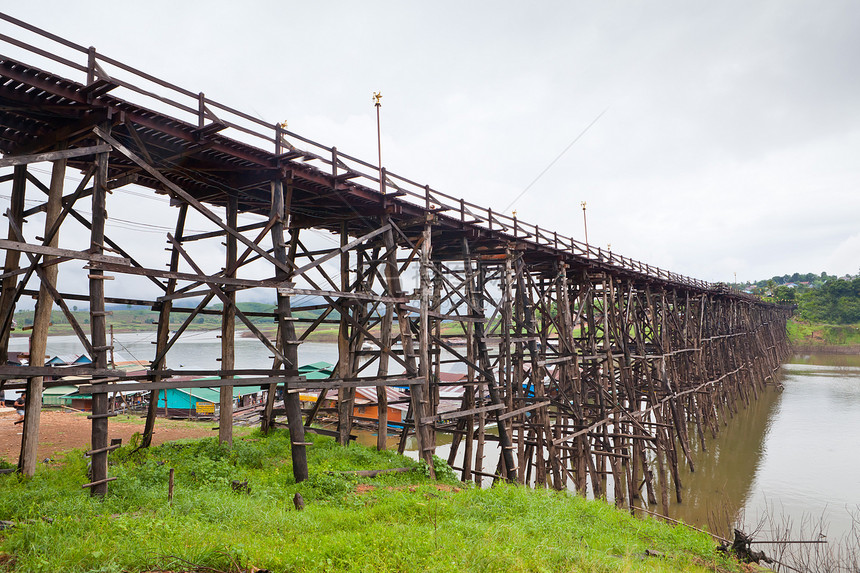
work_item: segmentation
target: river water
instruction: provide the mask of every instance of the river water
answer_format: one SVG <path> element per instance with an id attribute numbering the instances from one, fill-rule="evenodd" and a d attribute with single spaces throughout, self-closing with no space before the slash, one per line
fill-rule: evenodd
<path id="1" fill-rule="evenodd" d="M 797 355 L 788 360 L 782 370 L 783 392 L 770 388 L 746 408 L 741 405 L 737 414 L 722 427 L 718 438 L 706 440 L 707 453 L 696 442 L 694 449 L 695 473 L 683 470 L 683 503 L 671 505 L 671 516 L 713 530 L 726 531 L 726 520 L 739 515 L 748 530 L 759 528 L 765 538 L 771 523 L 791 523 L 795 538 L 811 538 L 818 534 L 818 520 L 825 522 L 829 539 L 839 539 L 851 530 L 854 517 L 860 516 L 860 356 L 830 355 Z M 186 333 L 168 354 L 168 367 L 180 369 L 217 368 L 220 345 L 217 332 Z M 154 357 L 153 334 L 125 333 L 117 335 L 115 346 L 122 359 L 150 360 Z M 257 340 L 236 337 L 236 368 L 261 368 L 271 364 L 268 353 Z M 301 363 L 337 360 L 336 344 L 305 342 L 300 348 Z M 73 336 L 49 337 L 48 354 L 67 355 L 82 353 L 82 348 Z M 12 338 L 9 350 L 26 350 L 27 339 Z M 438 456 L 447 457 L 446 436 L 440 436 Z M 361 436 L 360 441 L 375 446 L 375 436 Z M 487 458 L 485 468 L 492 464 Z"/>
<path id="2" fill-rule="evenodd" d="M 774 524 L 792 529 L 795 539 L 814 539 L 819 531 L 819 522 L 827 524 L 825 534 L 832 540 L 845 537 L 851 530 L 855 517 L 860 519 L 860 356 L 830 355 L 794 355 L 782 368 L 783 391 L 770 390 L 731 420 L 706 454 L 699 452 L 696 476 L 687 476 L 688 502 L 678 509 L 678 515 L 691 522 L 706 523 L 709 515 L 739 508 L 749 531 L 761 526 L 761 538 L 767 538 Z"/>

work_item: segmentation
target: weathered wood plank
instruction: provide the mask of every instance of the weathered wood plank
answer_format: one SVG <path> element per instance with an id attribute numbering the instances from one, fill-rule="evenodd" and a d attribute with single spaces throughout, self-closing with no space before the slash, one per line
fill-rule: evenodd
<path id="1" fill-rule="evenodd" d="M 367 293 L 313 289 L 297 288 L 289 286 L 278 287 L 278 292 L 286 296 L 292 296 L 305 295 L 329 297 L 335 299 L 342 298 L 356 300 L 397 303 L 407 302 L 411 299 L 407 297 L 399 297 L 383 296 Z"/>
<path id="2" fill-rule="evenodd" d="M 468 410 L 452 411 L 438 414 L 422 418 L 422 423 L 429 424 L 437 421 L 457 419 L 461 417 L 500 410 L 505 408 L 506 404 L 491 404 L 491 405 L 479 407 Z"/>
<path id="3" fill-rule="evenodd" d="M 111 151 L 112 147 L 108 143 L 94 146 L 82 148 L 76 148 L 28 155 L 10 156 L 6 156 L 0 159 L 0 168 L 34 163 L 60 160 L 97 154 Z"/>
<path id="4" fill-rule="evenodd" d="M 519 415 L 533 410 L 539 408 L 544 407 L 550 404 L 550 400 L 545 400 L 508 412 L 499 415 L 499 420 L 506 420 L 515 417 Z"/>

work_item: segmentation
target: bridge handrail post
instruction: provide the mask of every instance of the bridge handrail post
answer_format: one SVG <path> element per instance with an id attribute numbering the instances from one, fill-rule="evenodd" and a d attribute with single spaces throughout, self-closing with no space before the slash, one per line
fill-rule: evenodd
<path id="1" fill-rule="evenodd" d="M 205 97 L 203 92 L 199 92 L 198 97 L 198 128 L 201 129 L 204 127 L 205 119 Z"/>
<path id="2" fill-rule="evenodd" d="M 87 51 L 87 73 L 86 84 L 89 86 L 94 82 L 95 78 L 96 54 L 96 47 L 90 46 Z"/>

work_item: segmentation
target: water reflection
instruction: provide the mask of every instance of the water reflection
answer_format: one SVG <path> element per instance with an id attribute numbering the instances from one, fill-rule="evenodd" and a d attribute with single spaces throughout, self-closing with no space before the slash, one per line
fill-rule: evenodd
<path id="1" fill-rule="evenodd" d="M 842 354 L 798 354 L 791 357 L 787 362 L 788 365 L 798 365 L 802 364 L 837 368 L 846 367 L 860 368 L 860 355 Z"/>
<path id="2" fill-rule="evenodd" d="M 745 506 L 751 494 L 760 463 L 765 455 L 773 420 L 779 417 L 782 395 L 773 388 L 768 388 L 747 406 L 742 403 L 738 405 L 738 412 L 722 426 L 716 439 L 708 435 L 705 441 L 707 451 L 703 450 L 700 442 L 691 443 L 696 471 L 691 473 L 686 465 L 681 470 L 681 481 L 683 485 L 683 503 L 670 505 L 670 516 L 698 526 L 708 526 L 709 530 L 722 533 L 729 531 L 733 519 Z"/>
<path id="3" fill-rule="evenodd" d="M 747 513 L 754 517 L 771 507 L 773 511 L 798 524 L 805 516 L 822 517 L 828 522 L 831 538 L 846 535 L 852 524 L 849 511 L 857 508 L 860 500 L 860 425 L 860 364 L 860 356 L 813 355 L 797 357 L 783 368 L 785 389 L 779 416 L 774 417 L 767 447 L 752 495 L 747 504 Z"/>

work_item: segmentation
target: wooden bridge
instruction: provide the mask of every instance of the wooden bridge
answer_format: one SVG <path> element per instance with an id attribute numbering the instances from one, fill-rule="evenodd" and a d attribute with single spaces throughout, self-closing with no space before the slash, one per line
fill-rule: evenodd
<path id="1" fill-rule="evenodd" d="M 0 346 L 6 351 L 15 309 L 23 295 L 37 298 L 28 366 L 0 366 L 6 388 L 28 388 L 20 471 L 34 473 L 43 377 L 57 371 L 43 365 L 52 304 L 62 311 L 93 363 L 67 372 L 93 377 L 81 390 L 93 393 L 91 492 L 104 495 L 108 482 L 109 392 L 196 386 L 222 387 L 220 440 L 231 441 L 232 385 L 269 388 L 261 423 L 265 431 L 287 418 L 296 481 L 307 478 L 305 431 L 311 431 L 327 396 L 337 395 L 337 438 L 346 445 L 353 427 L 356 387 L 376 388 L 379 428 L 388 428 L 388 386 L 407 387 L 408 410 L 399 449 L 413 433 L 422 457 L 431 467 L 438 433 L 453 434 L 450 459 L 465 480 L 489 477 L 592 493 L 629 506 L 642 497 L 666 511 L 672 490 L 680 501 L 679 465 L 692 465 L 691 442 L 715 435 L 741 405 L 757 396 L 788 352 L 784 325 L 792 310 L 596 248 L 419 183 L 178 86 L 5 15 L 0 16 L 16 34 L 1 35 L 0 64 L 0 181 L 11 198 L 0 299 Z M 175 218 L 163 244 L 119 244 L 105 232 L 115 189 L 133 184 L 169 197 Z M 108 367 L 108 304 L 145 305 L 160 312 L 151 365 L 143 375 L 122 375 Z M 222 316 L 221 365 L 213 370 L 167 370 L 164 356 L 201 314 Z M 310 380 L 300 375 L 301 343 L 319 327 L 335 324 L 338 329 L 338 362 L 330 380 Z M 245 327 L 259 342 L 259 352 L 271 357 L 271 369 L 236 369 L 234 359 L 235 325 Z M 237 291 L 271 292 L 277 333 L 271 338 L 258 329 L 261 313 L 242 312 L 235 304 Z M 77 291 L 57 279 L 60 265 L 78 270 L 84 264 L 88 288 Z M 125 279 L 142 276 L 155 294 L 147 299 L 128 297 Z M 74 225 L 89 234 L 89 248 L 74 250 L 60 242 Z M 44 184 L 29 167 L 38 162 L 53 162 L 51 180 Z M 155 430 L 157 399 L 151 399 L 144 440 Z M 89 324 L 80 324 L 69 304 L 89 305 Z M 83 174 L 75 190 L 63 189 L 69 168 Z M 318 249 L 313 232 L 336 236 L 333 247 Z M 221 254 L 217 268 L 206 268 L 197 253 Z M 189 215 L 205 220 L 206 232 L 185 229 Z M 318 391 L 318 399 L 302 408 L 301 392 Z M 498 464 L 483 464 L 489 449 L 498 448 Z M 163 265 L 144 264 L 165 246 Z M 176 381 L 178 375 L 218 378 L 198 382 Z M 453 403 L 446 386 L 466 388 Z M 463 372 L 462 381 L 442 381 L 450 371 Z M 275 408 L 278 391 L 283 390 L 283 408 Z M 256 222 L 239 226 L 239 214 Z M 385 447 L 385 430 L 379 432 L 379 447 Z M 39 202 L 25 209 L 25 197 Z M 197 306 L 177 305 L 190 298 Z"/>

